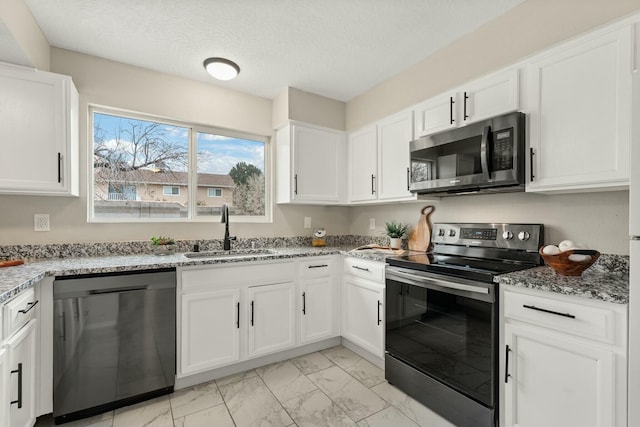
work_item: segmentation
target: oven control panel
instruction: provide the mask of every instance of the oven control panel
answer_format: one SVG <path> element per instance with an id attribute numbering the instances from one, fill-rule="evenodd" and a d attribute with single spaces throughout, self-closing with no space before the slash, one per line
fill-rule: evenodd
<path id="1" fill-rule="evenodd" d="M 459 246 L 513 249 L 535 252 L 543 245 L 543 224 L 538 224 L 482 223 L 435 223 L 433 226 L 432 243 L 437 244 L 455 245 Z"/>

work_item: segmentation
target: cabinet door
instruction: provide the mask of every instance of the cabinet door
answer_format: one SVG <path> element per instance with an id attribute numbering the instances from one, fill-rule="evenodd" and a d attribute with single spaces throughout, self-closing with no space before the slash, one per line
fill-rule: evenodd
<path id="1" fill-rule="evenodd" d="M 0 67 L 0 91 L 2 98 L 0 105 L 0 147 L 2 151 L 0 158 L 0 193 L 25 194 L 45 194 L 78 195 L 78 154 L 77 150 L 78 114 L 77 93 L 69 77 L 46 72 Z"/>
<path id="2" fill-rule="evenodd" d="M 384 295 L 383 286 L 372 282 L 346 275 L 343 282 L 342 317 L 342 335 L 350 341 L 378 357 L 382 358 L 384 354 L 384 312 L 383 299 Z"/>
<path id="3" fill-rule="evenodd" d="M 414 134 L 416 138 L 442 131 L 448 129 L 457 127 L 459 124 L 456 115 L 457 97 L 457 93 L 451 93 L 438 96 L 430 99 L 418 105 L 414 109 L 414 113 L 415 127 Z"/>
<path id="4" fill-rule="evenodd" d="M 305 343 L 333 336 L 333 281 L 331 277 L 322 277 L 302 282 L 300 287 L 301 295 L 301 341 Z"/>
<path id="5" fill-rule="evenodd" d="M 9 419 L 10 403 L 9 394 L 10 372 L 10 368 L 9 366 L 7 352 L 4 348 L 0 347 L 0 425 L 5 426 L 9 426 Z"/>
<path id="6" fill-rule="evenodd" d="M 519 110 L 519 70 L 515 69 L 488 76 L 465 85 L 461 94 L 462 100 L 462 106 L 461 117 L 464 124 L 468 124 L 481 120 Z"/>
<path id="7" fill-rule="evenodd" d="M 184 375 L 206 370 L 235 362 L 240 360 L 240 329 L 241 325 L 240 306 L 240 289 L 227 289 L 217 291 L 188 293 L 182 295 L 181 306 L 181 316 L 180 373 Z"/>
<path id="8" fill-rule="evenodd" d="M 293 199 L 297 201 L 313 201 L 340 202 L 340 185 L 344 183 L 340 173 L 340 168 L 342 153 L 342 137 L 340 133 L 292 124 L 294 153 Z"/>
<path id="9" fill-rule="evenodd" d="M 625 28 L 597 37 L 579 41 L 557 49 L 534 60 L 530 66 L 530 87 L 531 101 L 529 118 L 530 128 L 530 145 L 533 155 L 528 191 L 568 190 L 573 189 L 596 189 L 628 185 L 631 118 L 631 28 Z"/>
<path id="10" fill-rule="evenodd" d="M 379 122 L 377 134 L 378 146 L 378 199 L 405 199 L 416 198 L 416 196 L 409 192 L 409 171 L 410 161 L 409 144 L 413 137 L 413 111 L 407 111 L 387 118 Z"/>
<path id="11" fill-rule="evenodd" d="M 376 182 L 377 178 L 377 138 L 376 126 L 372 125 L 357 131 L 353 132 L 349 135 L 348 154 L 348 163 L 349 161 L 348 174 L 349 201 L 367 201 L 376 199 L 377 186 Z"/>
<path id="12" fill-rule="evenodd" d="M 614 352 L 571 341 L 562 336 L 531 328 L 517 326 L 506 324 L 505 329 L 505 343 L 507 347 L 507 372 L 509 376 L 505 385 L 505 426 L 534 427 L 560 426 L 567 427 L 609 427 L 617 425 L 614 412 L 616 397 L 614 390 Z"/>
<path id="13" fill-rule="evenodd" d="M 295 284 L 291 282 L 271 285 L 248 287 L 249 316 L 248 321 L 248 357 L 254 357 L 290 348 L 295 345 Z"/>
<path id="14" fill-rule="evenodd" d="M 9 425 L 13 427 L 30 427 L 34 425 L 35 419 L 36 358 L 36 330 L 37 320 L 33 319 L 6 341 L 6 345 L 8 353 L 10 378 L 9 383 L 10 388 L 9 393 L 10 404 L 9 417 Z"/>

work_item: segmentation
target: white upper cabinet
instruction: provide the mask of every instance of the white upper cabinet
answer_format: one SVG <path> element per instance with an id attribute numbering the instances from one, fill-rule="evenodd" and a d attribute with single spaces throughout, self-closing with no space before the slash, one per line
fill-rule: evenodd
<path id="1" fill-rule="evenodd" d="M 344 200 L 345 153 L 344 132 L 293 122 L 276 132 L 277 158 L 277 175 L 276 203 L 323 204 L 338 204 Z"/>
<path id="2" fill-rule="evenodd" d="M 468 83 L 450 92 L 437 96 L 417 105 L 413 109 L 415 117 L 414 133 L 416 138 L 472 123 L 495 116 L 519 110 L 520 105 L 519 94 L 519 69 L 513 68 L 498 72 Z"/>
<path id="3" fill-rule="evenodd" d="M 519 70 L 516 68 L 493 74 L 465 85 L 463 89 L 461 102 L 462 106 L 462 112 L 461 119 L 463 124 L 468 124 L 496 116 L 519 110 Z"/>
<path id="4" fill-rule="evenodd" d="M 416 200 L 416 195 L 408 191 L 410 158 L 409 151 L 409 144 L 413 137 L 413 114 L 411 110 L 406 110 L 349 134 L 348 149 L 348 189 L 349 201 L 358 203 L 365 202 L 381 201 L 388 202 L 393 201 Z"/>
<path id="5" fill-rule="evenodd" d="M 632 64 L 631 26 L 597 32 L 548 51 L 532 59 L 529 63 L 528 111 L 530 155 L 527 191 L 545 191 L 600 190 L 608 188 L 625 188 L 629 181 L 629 159 L 631 122 Z"/>
<path id="6" fill-rule="evenodd" d="M 381 120 L 377 123 L 378 157 L 378 199 L 410 199 L 416 197 L 409 190 L 409 171 L 410 163 L 409 144 L 413 137 L 413 112 L 409 110 Z"/>
<path id="7" fill-rule="evenodd" d="M 348 193 L 350 202 L 369 201 L 376 199 L 377 159 L 377 132 L 376 125 L 371 125 L 349 134 L 348 143 Z"/>
<path id="8" fill-rule="evenodd" d="M 452 128 L 458 127 L 456 106 L 457 102 L 457 93 L 453 92 L 434 97 L 414 107 L 415 123 L 415 132 L 416 137 L 428 135 Z"/>
<path id="9" fill-rule="evenodd" d="M 78 116 L 78 93 L 70 77 L 57 74 L 7 65 L 0 65 L 0 147 L 2 151 L 0 158 L 0 194 L 79 196 Z"/>

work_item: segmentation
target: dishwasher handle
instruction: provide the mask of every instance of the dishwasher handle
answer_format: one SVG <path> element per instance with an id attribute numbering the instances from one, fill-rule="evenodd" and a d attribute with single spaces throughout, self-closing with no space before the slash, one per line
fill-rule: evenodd
<path id="1" fill-rule="evenodd" d="M 138 291 L 143 291 L 149 289 L 149 287 L 147 286 L 135 286 L 131 287 L 125 287 L 113 289 L 92 290 L 88 292 L 91 295 L 98 295 L 118 293 Z"/>

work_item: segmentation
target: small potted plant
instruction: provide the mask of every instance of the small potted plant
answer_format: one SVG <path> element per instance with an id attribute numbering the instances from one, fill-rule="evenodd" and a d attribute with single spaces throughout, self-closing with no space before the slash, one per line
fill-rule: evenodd
<path id="1" fill-rule="evenodd" d="M 385 232 L 390 239 L 390 249 L 400 249 L 402 245 L 402 239 L 406 234 L 408 230 L 408 226 L 400 222 L 391 221 L 387 221 L 385 224 Z"/>
<path id="2" fill-rule="evenodd" d="M 167 255 L 175 253 L 175 241 L 172 237 L 161 236 L 159 237 L 151 237 L 152 245 L 155 255 Z"/>

